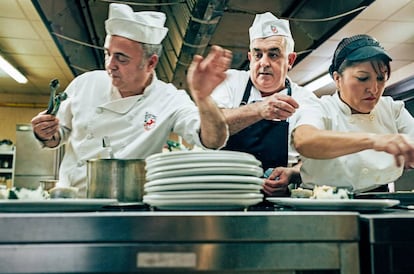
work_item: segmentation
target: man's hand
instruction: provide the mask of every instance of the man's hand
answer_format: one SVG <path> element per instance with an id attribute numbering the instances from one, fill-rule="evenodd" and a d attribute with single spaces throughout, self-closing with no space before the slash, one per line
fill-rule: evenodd
<path id="1" fill-rule="evenodd" d="M 232 52 L 224 49 L 218 46 L 212 46 L 211 50 L 206 59 L 199 55 L 195 55 L 193 61 L 188 70 L 187 79 L 192 96 L 195 101 L 201 100 L 209 96 L 218 85 L 225 80 L 226 76 L 225 72 L 230 66 L 232 58 Z"/>
<path id="2" fill-rule="evenodd" d="M 264 179 L 263 192 L 268 196 L 285 196 L 289 195 L 288 187 L 290 183 L 296 183 L 297 179 L 300 178 L 299 170 L 299 166 L 295 167 L 278 167 L 273 169 L 271 173 L 268 177 Z"/>
<path id="3" fill-rule="evenodd" d="M 55 115 L 45 114 L 45 110 L 36 116 L 31 120 L 33 131 L 35 135 L 39 140 L 44 142 L 47 141 L 52 140 L 56 135 L 58 131 L 59 125 L 59 119 L 54 116 Z"/>
<path id="4" fill-rule="evenodd" d="M 261 102 L 257 102 L 259 108 L 258 110 L 262 118 L 268 120 L 285 120 L 294 114 L 299 105 L 292 97 L 284 94 L 276 93 L 267 97 Z"/>

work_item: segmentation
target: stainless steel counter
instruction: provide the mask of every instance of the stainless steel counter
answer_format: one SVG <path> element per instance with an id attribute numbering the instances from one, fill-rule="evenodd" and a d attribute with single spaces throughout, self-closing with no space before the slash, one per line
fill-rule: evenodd
<path id="1" fill-rule="evenodd" d="M 413 259 L 414 249 L 414 211 L 402 210 L 395 210 L 378 214 L 361 214 L 360 219 L 361 241 L 360 249 L 361 257 L 361 272 L 376 274 L 382 273 L 387 274 L 400 273 L 405 273 L 410 274 L 414 273 L 414 263 Z"/>
<path id="2" fill-rule="evenodd" d="M 187 273 L 205 271 L 204 273 L 297 273 L 294 271 L 319 270 L 333 270 L 333 273 L 359 273 L 359 264 L 358 243 L 359 239 L 358 212 L 304 212 L 286 211 L 264 212 L 160 212 L 102 212 L 78 213 L 0 213 L 0 273 L 172 273 Z"/>

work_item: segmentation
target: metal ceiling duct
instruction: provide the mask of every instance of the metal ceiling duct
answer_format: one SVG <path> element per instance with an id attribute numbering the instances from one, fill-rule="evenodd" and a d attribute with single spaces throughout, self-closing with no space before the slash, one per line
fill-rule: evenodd
<path id="1" fill-rule="evenodd" d="M 103 27 L 103 21 L 97 16 L 98 12 L 90 10 L 96 5 L 91 5 L 88 0 L 64 1 L 42 0 L 31 0 L 58 47 L 71 69 L 74 75 L 76 76 L 85 72 L 99 68 L 103 68 L 104 64 L 103 44 L 105 36 L 100 31 Z M 96 24 L 97 20 L 100 24 Z M 101 4 L 100 6 L 107 7 Z"/>
<path id="2" fill-rule="evenodd" d="M 334 0 L 320 1 L 298 0 L 137 0 L 126 1 L 135 11 L 150 10 L 163 12 L 167 15 L 166 26 L 170 30 L 163 42 L 164 50 L 157 67 L 158 78 L 167 82 L 171 82 L 179 88 L 187 89 L 186 76 L 187 69 L 195 54 L 205 55 L 211 45 L 215 44 L 225 47 L 233 52 L 232 68 L 239 69 L 248 69 L 247 53 L 249 49 L 248 29 L 253 21 L 255 14 L 269 11 L 281 18 L 285 18 L 290 20 L 292 34 L 295 40 L 295 50 L 299 53 L 296 63 L 298 63 L 369 5 L 374 0 Z M 103 69 L 103 44 L 105 37 L 104 21 L 107 17 L 109 2 L 122 2 L 124 1 L 100 0 L 32 0 L 75 76 L 90 70 Z"/>
<path id="3" fill-rule="evenodd" d="M 210 44 L 211 39 L 223 14 L 228 1 L 218 0 L 200 0 L 196 1 L 187 1 L 186 7 L 172 6 L 166 12 L 171 21 L 167 23 L 170 30 L 168 37 L 164 43 L 164 50 L 165 54 L 160 61 L 159 73 L 160 78 L 166 77 L 167 81 L 172 82 L 179 88 L 186 88 L 187 86 L 185 79 L 188 66 L 190 65 L 194 55 L 197 54 L 203 55 Z M 185 26 L 185 29 L 181 28 L 178 26 Z M 176 11 L 180 8 L 181 12 Z M 176 54 L 171 54 L 172 51 Z M 180 16 L 175 15 L 180 14 Z"/>

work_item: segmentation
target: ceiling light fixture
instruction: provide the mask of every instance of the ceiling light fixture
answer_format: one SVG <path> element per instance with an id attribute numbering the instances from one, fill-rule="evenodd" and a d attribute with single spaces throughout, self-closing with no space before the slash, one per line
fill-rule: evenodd
<path id="1" fill-rule="evenodd" d="M 7 73 L 10 76 L 16 81 L 19 83 L 24 84 L 28 82 L 27 78 L 16 69 L 7 61 L 0 55 L 0 69 Z"/>
<path id="2" fill-rule="evenodd" d="M 331 77 L 329 73 L 326 74 L 312 81 L 306 85 L 304 87 L 308 89 L 313 92 L 331 83 L 333 83 L 333 79 Z"/>

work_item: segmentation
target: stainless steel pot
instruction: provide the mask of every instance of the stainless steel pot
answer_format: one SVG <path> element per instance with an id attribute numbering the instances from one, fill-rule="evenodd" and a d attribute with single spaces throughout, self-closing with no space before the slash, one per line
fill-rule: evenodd
<path id="1" fill-rule="evenodd" d="M 144 183 L 145 185 L 145 160 L 141 159 L 92 159 L 87 161 L 87 175 L 88 179 L 87 194 L 87 198 L 107 198 L 116 199 L 120 202 L 142 202 Z"/>

